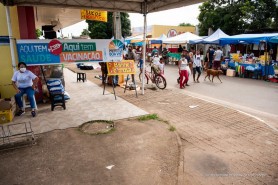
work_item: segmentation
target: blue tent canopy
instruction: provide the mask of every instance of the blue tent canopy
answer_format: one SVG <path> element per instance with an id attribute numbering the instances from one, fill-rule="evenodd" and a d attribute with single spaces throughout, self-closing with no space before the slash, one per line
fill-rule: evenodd
<path id="1" fill-rule="evenodd" d="M 162 41 L 168 37 L 164 34 L 161 35 L 161 36 L 153 40 L 150 40 L 150 44 L 162 44 Z"/>
<path id="2" fill-rule="evenodd" d="M 272 37 L 278 36 L 278 33 L 265 33 L 263 34 L 244 34 L 236 35 L 225 38 L 220 38 L 220 42 L 219 43 L 220 45 L 233 44 L 247 43 L 250 44 L 258 44 L 262 41 L 269 42 Z"/>
<path id="3" fill-rule="evenodd" d="M 269 42 L 274 43 L 278 43 L 278 36 L 274 36 L 276 37 L 272 37 L 269 41 Z"/>

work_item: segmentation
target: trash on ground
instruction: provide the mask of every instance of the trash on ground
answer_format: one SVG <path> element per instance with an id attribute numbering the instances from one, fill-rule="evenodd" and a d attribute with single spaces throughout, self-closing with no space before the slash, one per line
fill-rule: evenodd
<path id="1" fill-rule="evenodd" d="M 189 108 L 195 108 L 199 106 L 200 105 L 190 105 Z"/>
<path id="2" fill-rule="evenodd" d="M 109 166 L 105 167 L 110 170 L 115 166 L 113 165 L 111 165 Z"/>

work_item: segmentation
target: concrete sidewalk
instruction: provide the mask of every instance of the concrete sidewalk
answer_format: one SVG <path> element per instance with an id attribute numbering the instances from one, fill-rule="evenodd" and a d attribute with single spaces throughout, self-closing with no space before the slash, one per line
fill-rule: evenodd
<path id="1" fill-rule="evenodd" d="M 142 115 L 147 114 L 147 112 L 122 99 L 118 96 L 116 101 L 114 95 L 107 91 L 103 94 L 103 88 L 95 84 L 90 81 L 82 82 L 76 82 L 76 74 L 66 68 L 64 70 L 65 87 L 66 91 L 70 94 L 71 99 L 66 103 L 66 110 L 60 107 L 55 107 L 54 111 L 51 111 L 50 104 L 38 104 L 38 112 L 37 116 L 33 118 L 31 115 L 30 110 L 27 109 L 25 114 L 19 117 L 15 117 L 12 123 L 16 123 L 20 122 L 31 121 L 33 130 L 35 134 L 46 132 L 58 129 L 63 129 L 72 127 L 76 127 L 80 125 L 85 122 L 92 120 L 115 120 L 138 116 Z"/>

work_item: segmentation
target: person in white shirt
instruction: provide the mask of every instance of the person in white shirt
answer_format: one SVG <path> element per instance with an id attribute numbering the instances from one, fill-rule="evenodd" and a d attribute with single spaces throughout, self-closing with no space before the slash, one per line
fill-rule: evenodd
<path id="1" fill-rule="evenodd" d="M 152 64 L 157 65 L 159 65 L 160 61 L 160 59 L 157 52 L 156 52 L 152 58 Z"/>
<path id="2" fill-rule="evenodd" d="M 19 62 L 18 65 L 19 70 L 15 72 L 12 78 L 12 84 L 15 89 L 16 89 L 17 93 L 15 96 L 15 99 L 18 106 L 20 110 L 19 111 L 16 116 L 20 116 L 25 113 L 25 109 L 24 111 L 23 106 L 22 98 L 24 94 L 27 94 L 28 99 L 29 99 L 32 111 L 31 112 L 32 116 L 34 117 L 36 116 L 35 107 L 35 99 L 33 98 L 35 93 L 35 89 L 37 88 L 37 85 L 39 78 L 34 74 L 30 71 L 26 69 L 27 65 L 23 62 Z"/>
<path id="3" fill-rule="evenodd" d="M 223 52 L 222 52 L 220 47 L 217 47 L 217 50 L 215 51 L 214 56 L 213 69 L 218 70 L 220 69 L 222 58 L 223 60 Z"/>
<path id="4" fill-rule="evenodd" d="M 194 82 L 200 83 L 199 82 L 199 78 L 201 74 L 201 65 L 202 67 L 201 58 L 200 51 L 198 50 L 196 54 L 195 56 L 194 54 L 193 63 L 193 78 Z M 197 81 L 195 81 L 196 70 L 198 72 Z"/>
<path id="5" fill-rule="evenodd" d="M 189 53 L 186 51 L 184 52 L 185 54 L 182 54 L 181 59 L 180 59 L 178 64 L 179 72 L 180 78 L 179 76 L 180 89 L 186 88 L 185 87 L 186 83 L 187 84 L 189 77 L 188 73 L 190 70 L 188 65 L 190 61 L 190 57 L 186 54 Z"/>
<path id="6" fill-rule="evenodd" d="M 151 72 L 154 73 L 152 72 L 159 73 L 160 73 L 159 64 L 160 66 L 160 59 L 157 51 L 156 53 L 155 51 L 154 55 L 151 60 Z"/>

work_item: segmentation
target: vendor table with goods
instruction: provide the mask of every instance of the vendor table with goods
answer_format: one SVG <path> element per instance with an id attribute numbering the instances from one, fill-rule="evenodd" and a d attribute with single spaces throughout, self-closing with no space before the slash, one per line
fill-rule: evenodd
<path id="1" fill-rule="evenodd" d="M 169 58 L 169 61 L 172 61 L 172 63 L 177 64 L 177 63 L 180 59 L 181 57 L 181 53 L 169 53 L 167 54 Z"/>
<path id="2" fill-rule="evenodd" d="M 227 64 L 228 62 L 228 68 L 234 69 L 238 75 L 239 77 L 243 77 L 248 78 L 248 77 L 257 79 L 260 77 L 267 76 L 271 75 L 271 76 L 275 75 L 274 66 L 272 65 L 263 65 L 260 63 L 252 64 L 237 62 L 228 61 L 230 62 L 225 61 L 227 62 L 222 62 L 222 64 Z"/>

